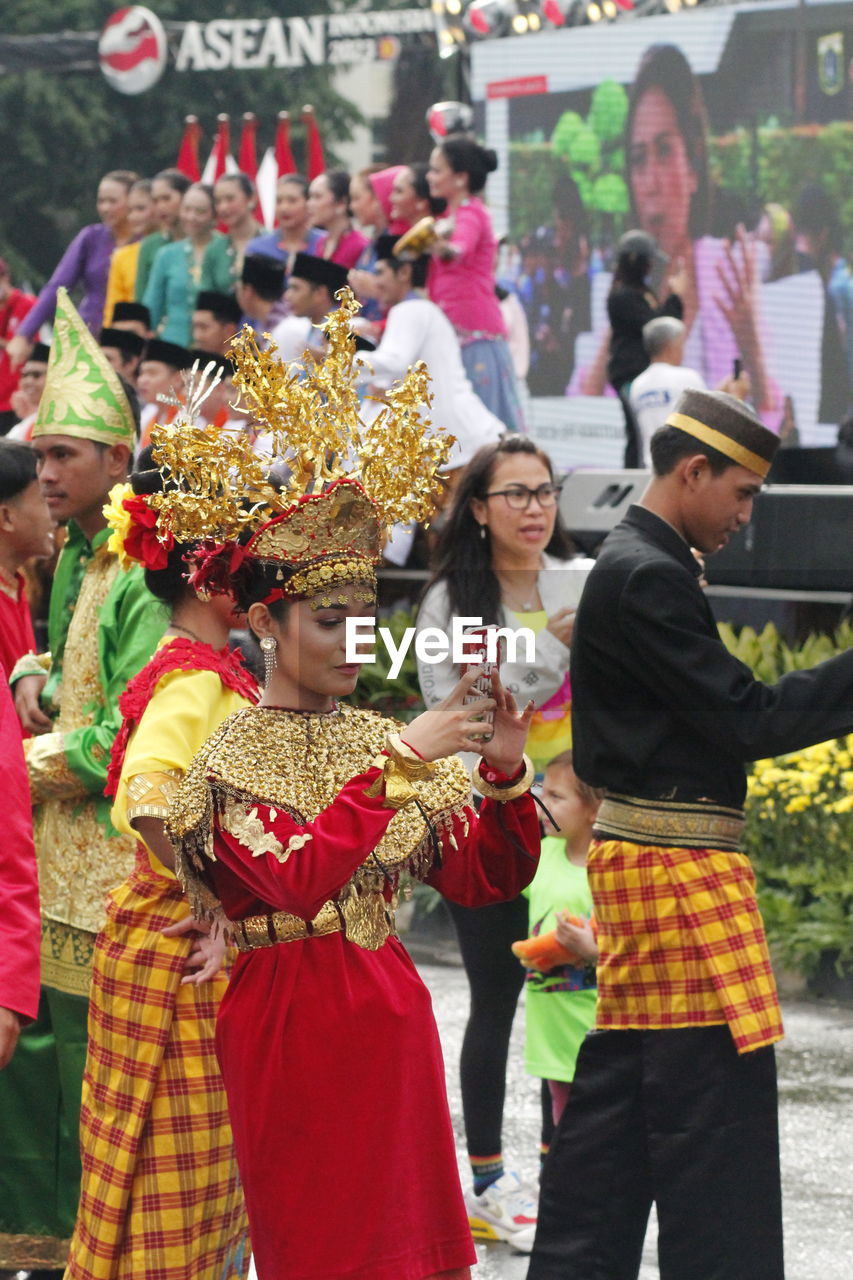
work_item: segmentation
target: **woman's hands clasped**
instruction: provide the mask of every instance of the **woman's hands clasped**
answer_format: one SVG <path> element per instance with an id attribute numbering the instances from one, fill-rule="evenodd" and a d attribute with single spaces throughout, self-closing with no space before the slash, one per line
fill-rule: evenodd
<path id="1" fill-rule="evenodd" d="M 495 768 L 513 776 L 519 769 L 534 707 L 532 700 L 520 713 L 512 694 L 504 688 L 497 673 L 493 674 L 491 696 L 483 696 L 465 702 L 481 672 L 473 668 L 463 676 L 444 700 L 415 719 L 400 735 L 424 760 L 432 761 L 461 752 L 476 752 Z M 492 723 L 485 722 L 482 718 L 486 712 L 493 712 Z"/>

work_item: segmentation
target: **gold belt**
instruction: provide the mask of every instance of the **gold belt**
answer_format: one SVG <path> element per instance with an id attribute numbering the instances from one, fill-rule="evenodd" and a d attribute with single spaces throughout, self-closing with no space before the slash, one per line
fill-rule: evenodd
<path id="1" fill-rule="evenodd" d="M 394 902 L 388 904 L 381 893 L 371 892 L 364 894 L 352 893 L 339 901 L 327 901 L 313 919 L 309 921 L 285 912 L 254 916 L 231 922 L 232 937 L 238 951 L 245 952 L 282 943 L 343 932 L 348 940 L 367 950 L 378 950 L 389 937 L 396 934 L 393 912 Z"/>
<path id="2" fill-rule="evenodd" d="M 600 807 L 595 821 L 593 833 L 595 838 L 622 840 L 640 844 L 694 848 L 709 848 L 738 852 L 740 848 L 744 824 L 743 811 L 704 801 L 687 802 L 652 800 L 608 793 Z"/>

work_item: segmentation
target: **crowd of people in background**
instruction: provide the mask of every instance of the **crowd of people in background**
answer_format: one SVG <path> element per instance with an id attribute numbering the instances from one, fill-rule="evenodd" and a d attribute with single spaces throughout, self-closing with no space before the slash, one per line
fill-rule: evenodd
<path id="1" fill-rule="evenodd" d="M 0 1077 L 0 1241 L 17 1240 L 22 1270 L 60 1274 L 79 1280 L 115 1275 L 244 1279 L 250 1252 L 244 1197 L 262 1275 L 337 1276 L 354 1256 L 357 1280 L 468 1280 L 472 1234 L 534 1253 L 534 1274 L 551 1277 L 546 1256 L 560 1257 L 566 1153 L 558 1144 L 536 1258 L 537 1194 L 504 1159 L 502 1126 L 509 1037 L 522 986 L 531 1002 L 526 1063 L 542 1084 L 542 1154 L 566 1110 L 586 1105 L 571 1092 L 579 1051 L 595 1014 L 598 937 L 585 857 L 603 792 L 574 773 L 570 663 L 577 610 L 594 562 L 577 555 L 560 514 L 560 481 L 550 457 L 524 433 L 524 379 L 534 394 L 560 394 L 574 378 L 607 382 L 623 404 L 631 465 L 654 465 L 658 505 L 643 514 L 635 537 L 675 560 L 694 632 L 709 643 L 688 537 L 705 553 L 718 547 L 711 501 L 684 494 L 691 441 L 665 452 L 660 431 L 685 388 L 723 454 L 701 472 L 716 494 L 738 458 L 759 459 L 763 478 L 779 441 L 743 403 L 749 396 L 773 418 L 780 408 L 740 283 L 724 302 L 744 360 L 706 391 L 703 372 L 683 367 L 712 256 L 687 226 L 638 226 L 615 244 L 608 331 L 590 370 L 574 366 L 574 338 L 590 325 L 592 256 L 577 190 L 567 177 L 554 188 L 555 227 L 524 247 L 513 290 L 498 286 L 498 243 L 483 193 L 497 156 L 463 132 L 438 140 L 427 163 L 279 178 L 274 230 L 261 227 L 252 181 L 230 172 L 210 187 L 170 168 L 147 177 L 115 168 L 97 186 L 98 221 L 79 231 L 37 297 L 17 289 L 0 261 L 0 662 L 14 684 L 18 722 L 0 697 L 0 734 L 24 747 L 42 881 L 41 1000 L 31 983 L 7 1010 L 0 988 L 0 1068 L 25 1025 L 12 1067 Z M 209 545 L 166 538 L 151 558 L 120 556 L 110 536 L 120 504 L 149 538 L 169 483 L 157 469 L 155 426 L 184 421 L 193 369 L 211 379 L 193 425 L 247 436 L 261 455 L 270 426 L 242 401 L 232 338 L 247 325 L 261 354 L 275 349 L 293 381 L 310 377 L 329 349 L 328 317 L 347 304 L 346 288 L 359 299 L 354 367 L 364 422 L 380 411 L 384 394 L 421 360 L 431 374 L 431 419 L 452 436 L 416 628 L 448 632 L 459 615 L 530 633 L 534 653 L 505 662 L 482 699 L 496 719 L 481 743 L 469 720 L 472 679 L 450 660 L 418 664 L 424 711 L 377 767 L 370 719 L 349 708 L 352 731 L 328 718 L 356 685 L 356 666 L 330 663 L 339 612 L 362 618 L 375 604 L 375 578 L 334 548 L 322 568 L 342 575 L 334 602 L 315 587 L 286 590 L 306 569 L 271 539 L 272 552 L 235 545 L 227 576 L 257 561 L 218 596 L 195 578 Z M 426 998 L 389 922 L 396 882 L 375 856 L 396 803 L 385 805 L 380 788 L 430 778 L 437 761 L 443 813 L 422 878 L 447 896 L 472 994 L 460 1073 L 471 1187 L 460 1197 L 437 1042 Z M 308 1223 L 317 1188 L 297 1160 L 278 1168 L 281 1129 L 303 1157 L 330 1158 L 340 1098 L 351 1104 L 347 1167 L 335 1172 L 320 1240 Z M 847 288 L 833 235 L 822 233 L 819 196 L 804 192 L 799 226 L 826 281 L 832 341 L 846 335 Z M 197 753 L 224 749 L 223 796 L 175 836 L 172 802 Z M 323 910 L 336 963 L 293 979 L 279 964 L 278 941 L 310 948 Z M 226 988 L 203 882 L 243 930 L 237 980 Z M 656 62 L 639 76 L 629 126 L 640 132 L 668 110 Z M 270 1074 L 259 1028 L 284 1006 L 298 1031 Z M 186 884 L 195 836 L 217 852 L 187 916 L 174 858 Z M 386 565 L 410 564 L 419 526 L 397 521 L 381 549 Z M 364 1005 L 324 1028 L 316 1011 L 350 985 Z M 275 773 L 278 809 L 240 773 L 246 761 Z M 712 990 L 692 1020 L 710 1022 L 728 1052 L 727 1020 Z M 309 822 L 287 796 L 335 783 Z M 399 1123 L 387 1132 L 365 1103 L 374 1085 Z M 785 211 L 765 210 L 779 272 Z M 250 666 L 227 647 L 248 617 Z M 537 778 L 548 805 L 542 827 L 526 791 Z M 468 807 L 466 751 L 485 803 Z M 279 760 L 271 711 L 298 757 Z M 351 959 L 348 929 L 380 932 Z M 761 1049 L 779 1038 L 771 992 Z M 320 531 L 331 542 L 353 516 L 350 507 Z M 649 1211 L 644 1187 L 633 1212 L 639 1241 Z M 408 864 L 427 839 L 420 831 L 391 869 Z M 394 984 L 411 984 L 412 1008 L 400 1014 Z M 657 293 L 651 279 L 663 246 L 670 261 Z M 774 1216 L 774 1164 L 768 1156 L 766 1199 Z M 738 492 L 737 523 L 759 485 Z M 637 142 L 635 203 L 647 157 Z M 369 1202 L 379 1171 L 384 1179 L 374 1220 Z M 731 675 L 715 647 L 707 669 Z M 377 791 L 364 791 L 362 774 L 377 769 Z M 17 753 L 10 794 L 23 788 Z M 36 1137 L 20 1118 L 41 1115 Z"/>
<path id="2" fill-rule="evenodd" d="M 265 342 L 269 334 L 287 360 L 298 360 L 308 348 L 318 357 L 322 341 L 316 327 L 336 302 L 335 293 L 348 283 L 363 305 L 358 324 L 364 349 L 378 348 L 385 336 L 389 307 L 377 278 L 378 252 L 388 262 L 401 238 L 424 219 L 433 219 L 429 244 L 401 254 L 416 270 L 417 278 L 395 302 L 419 298 L 442 311 L 441 365 L 449 370 L 448 403 L 460 387 L 480 398 L 479 427 L 465 426 L 466 415 L 457 410 L 459 431 L 466 437 L 459 462 L 501 430 L 519 430 L 523 425 L 518 378 L 507 344 L 507 329 L 495 279 L 497 243 L 482 193 L 496 156 L 467 136 L 453 136 L 437 144 L 429 164 L 372 166 L 352 174 L 334 167 L 307 183 L 298 173 L 281 176 L 276 189 L 276 228 L 266 232 L 257 220 L 257 195 L 250 180 L 241 172 L 224 174 L 211 188 L 169 168 L 147 178 L 123 169 L 106 172 L 96 191 L 99 221 L 80 230 L 37 297 L 12 287 L 7 266 L 0 264 L 4 306 L 0 314 L 0 430 L 28 439 L 39 371 L 45 367 L 57 291 L 62 286 L 78 297 L 81 316 L 142 403 L 142 447 L 152 420 L 175 413 L 157 398 L 181 393 L 181 371 L 213 357 L 228 380 L 228 340 L 245 323 Z"/>

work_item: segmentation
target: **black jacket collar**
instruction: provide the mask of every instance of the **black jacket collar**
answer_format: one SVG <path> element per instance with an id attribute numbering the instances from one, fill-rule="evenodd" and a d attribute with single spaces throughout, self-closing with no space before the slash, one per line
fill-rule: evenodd
<path id="1" fill-rule="evenodd" d="M 636 504 L 631 504 L 622 522 L 641 531 L 646 538 L 675 558 L 696 577 L 701 576 L 702 568 L 684 538 L 663 518 L 646 508 Z"/>

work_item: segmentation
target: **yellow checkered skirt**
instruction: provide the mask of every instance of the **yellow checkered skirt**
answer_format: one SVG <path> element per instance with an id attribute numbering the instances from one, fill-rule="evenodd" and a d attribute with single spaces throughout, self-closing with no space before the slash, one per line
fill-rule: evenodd
<path id="1" fill-rule="evenodd" d="M 89 1017 L 89 1047 L 83 1088 L 81 1131 L 83 1174 L 80 1205 L 65 1280 L 188 1280 L 242 1280 L 249 1266 L 248 1230 L 233 1150 L 226 1100 L 214 1052 L 216 1011 L 227 981 L 223 975 L 203 986 L 180 985 L 190 944 L 188 937 L 162 938 L 161 929 L 187 915 L 188 907 L 177 882 L 152 872 L 145 849 L 140 847 L 135 873 L 107 899 L 108 919 L 96 942 Z"/>
<path id="2" fill-rule="evenodd" d="M 611 1029 L 668 1029 L 728 1023 L 739 1053 L 753 1050 L 780 1040 L 783 1034 L 780 1010 L 761 917 L 756 902 L 754 873 L 748 859 L 741 853 L 713 849 L 649 846 L 623 840 L 596 840 L 590 846 L 588 873 L 599 931 L 597 1027 Z"/>

